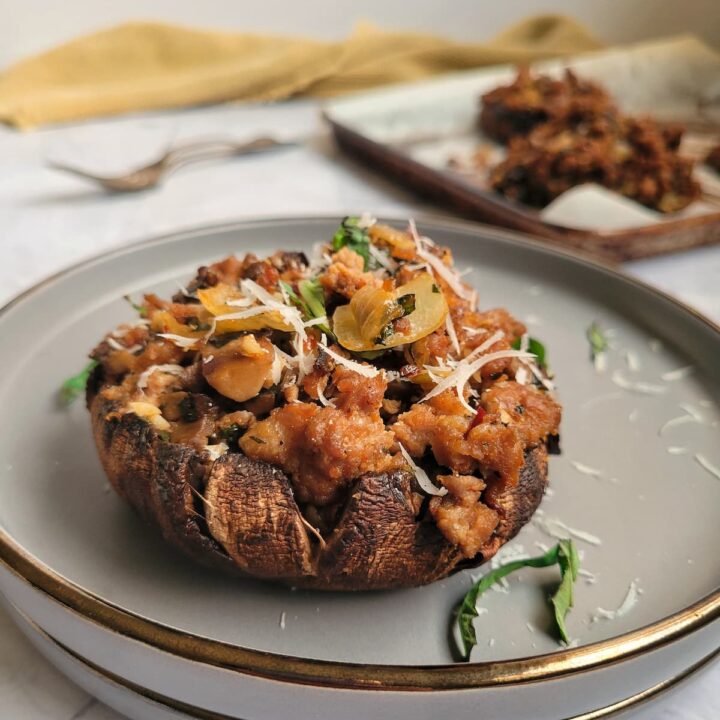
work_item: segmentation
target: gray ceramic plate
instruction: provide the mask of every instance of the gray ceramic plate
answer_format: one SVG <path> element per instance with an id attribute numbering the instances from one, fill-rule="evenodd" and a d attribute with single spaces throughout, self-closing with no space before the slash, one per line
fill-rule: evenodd
<path id="1" fill-rule="evenodd" d="M 720 578 L 720 479 L 712 473 L 720 464 L 717 402 L 720 397 L 720 333 L 710 323 L 657 292 L 615 272 L 497 230 L 465 224 L 429 221 L 420 223 L 420 230 L 453 249 L 459 267 L 471 266 L 483 307 L 506 306 L 545 342 L 565 410 L 562 431 L 563 455 L 550 461 L 551 494 L 543 502 L 540 516 L 507 548 L 508 555 L 535 554 L 555 540 L 547 534 L 575 534 L 587 574 L 578 582 L 576 605 L 569 619 L 569 631 L 584 646 L 654 624 L 717 592 Z M 168 295 L 200 265 L 233 252 L 268 253 L 275 248 L 305 248 L 330 236 L 338 222 L 335 218 L 270 221 L 200 230 L 116 251 L 54 278 L 15 302 L 0 318 L 0 397 L 6 418 L 0 438 L 0 521 L 3 543 L 24 549 L 35 561 L 118 608 L 188 633 L 252 649 L 325 660 L 414 665 L 451 663 L 447 626 L 452 608 L 471 584 L 469 572 L 424 588 L 405 591 L 350 595 L 304 592 L 221 576 L 200 568 L 168 549 L 108 488 L 91 441 L 87 414 L 80 402 L 67 411 L 54 404 L 58 385 L 84 365 L 86 353 L 108 329 L 134 315 L 122 296 L 151 290 Z M 528 657 L 558 651 L 545 598 L 555 571 L 521 571 L 503 592 L 489 592 L 480 603 L 488 611 L 476 622 L 480 642 L 473 661 Z M 607 370 L 599 375 L 590 361 L 585 330 L 594 320 L 613 332 Z M 619 614 L 613 619 L 591 620 L 600 608 Z"/>

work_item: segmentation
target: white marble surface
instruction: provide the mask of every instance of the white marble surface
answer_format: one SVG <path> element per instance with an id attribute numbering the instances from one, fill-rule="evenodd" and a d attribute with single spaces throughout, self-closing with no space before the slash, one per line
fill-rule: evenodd
<path id="1" fill-rule="evenodd" d="M 424 209 L 413 198 L 339 156 L 320 125 L 317 106 L 310 102 L 294 102 L 271 107 L 233 106 L 139 116 L 50 129 L 24 135 L 0 127 L 0 245 L 4 254 L 0 269 L 0 304 L 44 277 L 83 258 L 136 239 L 188 227 L 246 217 L 348 212 L 369 209 L 378 214 L 413 214 Z M 244 137 L 266 132 L 305 139 L 303 146 L 269 155 L 207 164 L 182 171 L 156 191 L 134 196 L 106 196 L 83 182 L 46 168 L 47 158 L 68 158 L 100 170 L 121 169 L 143 161 L 168 143 L 181 138 L 214 135 Z M 67 681 L 40 657 L 0 610 L 0 720 L 120 720 L 117 714 L 97 703 Z M 675 294 L 720 322 L 720 246 L 631 264 L 626 269 Z M 637 720 L 716 720 L 720 715 L 720 664 L 660 703 L 639 712 Z"/>

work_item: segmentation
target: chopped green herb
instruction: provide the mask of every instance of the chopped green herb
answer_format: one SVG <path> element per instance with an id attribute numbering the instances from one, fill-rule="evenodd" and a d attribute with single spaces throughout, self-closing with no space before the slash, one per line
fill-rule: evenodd
<path id="1" fill-rule="evenodd" d="M 415 311 L 416 307 L 416 303 L 415 294 L 411 293 L 401 297 L 397 300 L 398 306 L 399 304 L 403 311 L 403 316 L 407 315 Z"/>
<path id="2" fill-rule="evenodd" d="M 340 227 L 333 237 L 332 244 L 333 251 L 337 251 L 344 247 L 346 247 L 361 256 L 364 261 L 364 269 L 368 270 L 375 264 L 369 250 L 370 240 L 369 235 L 366 229 L 359 227 L 360 218 L 356 217 L 347 217 L 343 219 Z"/>
<path id="3" fill-rule="evenodd" d="M 536 356 L 538 366 L 546 370 L 548 369 L 546 358 L 546 349 L 542 342 L 535 338 L 529 336 L 528 341 L 528 351 Z M 521 338 L 516 338 L 512 344 L 512 349 L 519 349 L 521 345 Z"/>
<path id="4" fill-rule="evenodd" d="M 258 444 L 266 444 L 266 441 L 256 436 L 249 436 L 251 440 L 252 440 Z"/>
<path id="5" fill-rule="evenodd" d="M 526 567 L 543 568 L 558 564 L 561 575 L 561 581 L 556 592 L 550 599 L 554 609 L 556 625 L 561 638 L 566 644 L 569 640 L 565 624 L 565 618 L 573 603 L 573 583 L 577 578 L 580 561 L 572 540 L 562 540 L 542 556 L 514 561 L 506 564 L 484 575 L 465 595 L 457 610 L 457 622 L 462 644 L 462 658 L 468 661 L 472 648 L 478 643 L 472 620 L 478 616 L 477 601 L 480 595 L 503 578 L 515 571 Z"/>
<path id="6" fill-rule="evenodd" d="M 227 444 L 231 446 L 237 443 L 239 437 L 242 430 L 239 424 L 235 423 L 223 428 L 220 431 L 220 438 Z"/>
<path id="7" fill-rule="evenodd" d="M 312 318 L 318 318 L 326 315 L 324 288 L 316 278 L 311 280 L 301 280 L 298 286 L 299 292 L 307 307 Z"/>
<path id="8" fill-rule="evenodd" d="M 69 405 L 73 402 L 84 392 L 90 375 L 94 369 L 99 363 L 95 360 L 91 360 L 80 373 L 65 380 L 62 384 L 60 390 L 60 399 L 63 405 Z"/>
<path id="9" fill-rule="evenodd" d="M 312 320 L 318 318 L 325 317 L 326 313 L 324 291 L 318 280 L 314 279 L 300 281 L 298 287 L 300 295 L 286 282 L 280 280 L 280 284 L 291 302 L 299 308 L 303 314 L 306 320 Z M 329 327 L 325 322 L 316 326 L 323 332 L 330 337 L 334 337 Z"/>
<path id="10" fill-rule="evenodd" d="M 440 293 L 441 292 L 439 287 L 437 284 L 433 284 L 432 288 L 432 292 L 436 294 Z"/>
<path id="11" fill-rule="evenodd" d="M 124 298 L 138 314 L 142 318 L 148 318 L 148 311 L 146 307 L 142 305 L 137 304 L 131 299 L 129 295 L 125 295 Z"/>
<path id="12" fill-rule="evenodd" d="M 603 353 L 608 349 L 609 345 L 605 332 L 599 324 L 595 321 L 593 321 L 586 331 L 586 336 L 590 344 L 591 354 L 591 359 L 594 361 Z"/>

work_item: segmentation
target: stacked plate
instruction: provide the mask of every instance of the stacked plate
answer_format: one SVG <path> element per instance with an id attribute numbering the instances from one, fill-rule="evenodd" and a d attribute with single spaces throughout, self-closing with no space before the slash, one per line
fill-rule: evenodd
<path id="1" fill-rule="evenodd" d="M 84 408 L 61 409 L 54 404 L 59 383 L 82 366 L 84 355 L 110 327 L 132 316 L 122 296 L 150 290 L 170 293 L 200 265 L 234 252 L 268 253 L 277 248 L 305 250 L 333 233 L 337 218 L 261 222 L 212 228 L 155 240 L 99 257 L 49 280 L 11 303 L 0 315 L 1 396 L 7 415 L 0 441 L 0 589 L 17 622 L 39 649 L 72 679 L 131 718 L 337 718 L 423 718 L 548 720 L 605 717 L 655 696 L 712 660 L 720 645 L 720 494 L 718 424 L 720 329 L 678 302 L 613 270 L 503 232 L 474 225 L 433 221 L 421 223 L 421 231 L 453 249 L 458 266 L 471 266 L 483 307 L 506 306 L 544 341 L 565 410 L 561 456 L 551 459 L 551 489 L 534 521 L 505 549 L 506 557 L 538 554 L 558 536 L 573 536 L 582 553 L 582 571 L 569 621 L 572 645 L 562 648 L 554 638 L 545 596 L 552 571 L 525 571 L 480 599 L 484 611 L 475 622 L 479 642 L 469 663 L 457 663 L 453 647 L 452 610 L 471 584 L 469 572 L 423 588 L 394 592 L 346 594 L 302 591 L 216 575 L 173 553 L 109 490 L 96 457 Z M 585 331 L 594 320 L 608 330 L 611 340 L 603 373 L 591 363 Z"/>

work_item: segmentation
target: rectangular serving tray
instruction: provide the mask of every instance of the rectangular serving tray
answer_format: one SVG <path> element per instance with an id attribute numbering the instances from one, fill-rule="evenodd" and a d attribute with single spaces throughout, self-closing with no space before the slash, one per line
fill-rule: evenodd
<path id="1" fill-rule="evenodd" d="M 341 149 L 383 175 L 420 194 L 450 208 L 463 216 L 541 237 L 547 241 L 617 261 L 648 257 L 720 242 L 720 204 L 698 204 L 673 217 L 662 217 L 637 205 L 637 213 L 647 212 L 648 220 L 639 224 L 636 217 L 627 227 L 599 228 L 546 221 L 541 211 L 507 199 L 482 187 L 469 176 L 449 168 L 444 160 L 452 156 L 451 147 L 467 148 L 486 142 L 477 126 L 480 94 L 513 78 L 516 69 L 504 66 L 452 74 L 412 84 L 397 85 L 328 102 L 323 112 Z M 638 114 L 651 113 L 661 121 L 683 121 L 694 144 L 720 142 L 720 55 L 690 36 L 593 53 L 572 60 L 537 63 L 537 70 L 556 74 L 566 67 L 574 68 L 581 76 L 600 81 L 612 93 L 623 111 Z M 617 196 L 618 215 L 633 202 Z"/>

